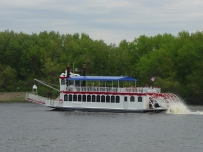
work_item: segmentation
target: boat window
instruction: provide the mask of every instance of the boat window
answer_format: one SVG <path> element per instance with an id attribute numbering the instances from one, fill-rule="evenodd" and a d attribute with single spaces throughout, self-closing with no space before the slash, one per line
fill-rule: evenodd
<path id="1" fill-rule="evenodd" d="M 73 85 L 73 81 L 67 80 L 69 81 L 69 85 Z"/>
<path id="2" fill-rule="evenodd" d="M 120 97 L 118 96 L 116 96 L 116 103 L 120 103 Z"/>
<path id="3" fill-rule="evenodd" d="M 100 102 L 100 97 L 101 96 L 97 95 L 97 102 Z"/>
<path id="4" fill-rule="evenodd" d="M 73 101 L 77 101 L 77 95 L 73 95 Z"/>
<path id="5" fill-rule="evenodd" d="M 92 95 L 92 102 L 95 102 L 95 95 Z"/>
<path id="6" fill-rule="evenodd" d="M 65 79 L 62 79 L 61 81 L 61 85 L 65 85 Z"/>
<path id="7" fill-rule="evenodd" d="M 91 102 L 91 95 L 87 95 L 87 102 Z"/>
<path id="8" fill-rule="evenodd" d="M 142 97 L 140 95 L 138 98 L 138 102 L 142 102 Z"/>
<path id="9" fill-rule="evenodd" d="M 75 81 L 75 86 L 80 86 L 80 81 Z"/>
<path id="10" fill-rule="evenodd" d="M 64 101 L 68 101 L 68 95 L 66 93 L 64 96 Z"/>
<path id="11" fill-rule="evenodd" d="M 105 102 L 105 96 L 103 94 L 101 97 L 101 102 Z"/>
<path id="12" fill-rule="evenodd" d="M 124 97 L 124 101 L 127 102 L 127 97 Z"/>
<path id="13" fill-rule="evenodd" d="M 109 104 L 110 100 L 110 96 L 108 94 L 106 97 L 106 102 L 108 102 Z"/>
<path id="14" fill-rule="evenodd" d="M 111 103 L 114 103 L 115 101 L 115 96 L 111 96 Z"/>
<path id="15" fill-rule="evenodd" d="M 81 102 L 81 95 L 78 95 L 78 102 Z"/>
<path id="16" fill-rule="evenodd" d="M 72 95 L 70 93 L 69 97 L 69 101 L 72 101 Z"/>
<path id="17" fill-rule="evenodd" d="M 130 102 L 134 102 L 135 101 L 135 97 L 133 96 L 130 97 Z"/>
<path id="18" fill-rule="evenodd" d="M 82 100 L 84 102 L 86 102 L 86 95 L 83 95 Z"/>

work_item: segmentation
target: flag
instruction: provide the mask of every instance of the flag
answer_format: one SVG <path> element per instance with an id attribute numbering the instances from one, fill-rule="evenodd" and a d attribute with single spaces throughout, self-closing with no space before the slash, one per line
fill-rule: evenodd
<path id="1" fill-rule="evenodd" d="M 152 77 L 150 80 L 154 82 L 155 81 L 155 77 Z"/>

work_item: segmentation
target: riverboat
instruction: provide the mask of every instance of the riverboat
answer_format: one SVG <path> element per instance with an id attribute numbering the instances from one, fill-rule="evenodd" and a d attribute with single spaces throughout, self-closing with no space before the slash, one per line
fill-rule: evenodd
<path id="1" fill-rule="evenodd" d="M 83 75 L 75 74 L 70 72 L 70 67 L 68 66 L 66 71 L 60 75 L 59 79 L 60 91 L 52 87 L 45 82 L 34 78 L 34 80 L 54 89 L 59 92 L 59 96 L 55 99 L 51 99 L 37 95 L 37 86 L 34 84 L 32 93 L 27 93 L 25 99 L 29 101 L 44 105 L 51 108 L 58 110 L 76 111 L 101 112 L 110 112 L 133 113 L 158 112 L 165 111 L 169 109 L 171 103 L 180 101 L 179 99 L 175 94 L 167 93 L 161 93 L 161 88 L 147 87 L 136 87 L 136 79 L 126 76 L 86 76 L 86 66 L 83 67 Z M 132 84 L 128 86 L 124 86 L 124 84 Z"/>

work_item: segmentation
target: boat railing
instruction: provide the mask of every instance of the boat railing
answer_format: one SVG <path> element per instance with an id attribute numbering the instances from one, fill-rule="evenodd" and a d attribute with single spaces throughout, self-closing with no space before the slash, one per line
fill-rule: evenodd
<path id="1" fill-rule="evenodd" d="M 160 88 L 144 87 L 106 87 L 90 86 L 73 86 L 69 87 L 66 87 L 66 91 L 70 91 L 85 92 L 127 92 L 131 93 L 129 92 L 140 93 L 160 93 L 161 91 L 161 89 Z"/>
<path id="2" fill-rule="evenodd" d="M 26 95 L 25 99 L 29 101 L 35 102 L 41 104 L 45 104 L 45 102 L 47 99 L 47 98 L 34 94 L 30 93 L 26 93 Z"/>

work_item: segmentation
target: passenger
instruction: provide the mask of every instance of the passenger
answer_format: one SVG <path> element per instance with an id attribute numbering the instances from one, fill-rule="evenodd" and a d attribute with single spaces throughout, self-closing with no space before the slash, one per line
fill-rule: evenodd
<path id="1" fill-rule="evenodd" d="M 134 92 L 134 89 L 132 85 L 131 84 L 130 91 L 130 92 Z"/>
<path id="2" fill-rule="evenodd" d="M 153 103 L 153 101 L 152 97 L 149 97 L 151 103 Z"/>

